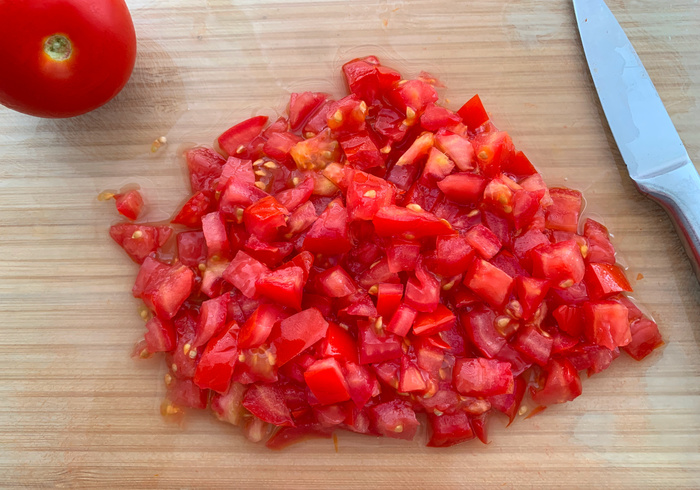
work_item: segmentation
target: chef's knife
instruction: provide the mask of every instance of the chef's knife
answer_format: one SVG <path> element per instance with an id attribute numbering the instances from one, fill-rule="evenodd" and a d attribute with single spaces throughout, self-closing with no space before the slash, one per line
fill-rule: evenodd
<path id="1" fill-rule="evenodd" d="M 654 86 L 636 52 L 619 24 L 603 0 L 573 0 L 574 8 L 584 51 L 599 98 L 611 130 L 630 175 L 641 192 L 662 205 L 670 215 L 683 242 L 697 277 L 700 281 L 700 178 Z"/>

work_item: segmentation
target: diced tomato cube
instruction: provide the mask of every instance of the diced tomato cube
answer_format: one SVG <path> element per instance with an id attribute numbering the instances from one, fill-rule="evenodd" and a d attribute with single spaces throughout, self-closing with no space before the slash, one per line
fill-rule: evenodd
<path id="1" fill-rule="evenodd" d="M 214 206 L 214 201 L 210 192 L 204 191 L 199 191 L 192 196 L 183 206 L 176 216 L 172 219 L 171 223 L 180 224 L 192 228 L 196 228 L 201 226 L 202 217 L 213 210 Z"/>
<path id="2" fill-rule="evenodd" d="M 417 165 L 421 159 L 429 153 L 434 144 L 434 136 L 431 132 L 426 132 L 414 140 L 410 147 L 405 151 L 396 163 L 397 166 Z"/>
<path id="3" fill-rule="evenodd" d="M 349 392 L 347 383 L 341 369 L 340 365 L 336 359 L 331 357 L 317 361 L 308 368 L 304 374 L 305 381 L 314 395 L 322 405 L 328 405 L 349 400 L 351 397 Z"/>
<path id="4" fill-rule="evenodd" d="M 301 267 L 293 266 L 262 273 L 256 280 L 255 285 L 255 289 L 257 293 L 270 299 L 281 305 L 297 310 L 301 310 L 304 284 L 304 272 Z"/>
<path id="5" fill-rule="evenodd" d="M 612 349 L 623 346 L 628 345 L 632 340 L 627 308 L 618 302 L 611 300 L 602 300 L 585 302 L 583 307 L 585 320 L 585 334 L 587 339 L 594 344 Z"/>
<path id="6" fill-rule="evenodd" d="M 534 326 L 527 326 L 520 329 L 515 339 L 511 345 L 518 351 L 536 363 L 542 366 L 546 365 L 550 357 L 552 350 L 554 340 L 551 336 L 545 333 Z"/>
<path id="7" fill-rule="evenodd" d="M 295 425 L 288 407 L 280 390 L 276 386 L 261 384 L 253 384 L 249 388 L 245 395 L 242 403 L 244 407 L 254 415 L 264 421 L 279 426 L 287 426 L 292 427 Z"/>
<path id="8" fill-rule="evenodd" d="M 465 172 L 475 169 L 475 155 L 474 148 L 468 139 L 445 129 L 442 129 L 435 134 L 435 145 L 452 160 L 460 171 Z"/>
<path id="9" fill-rule="evenodd" d="M 295 131 L 302 127 L 307 118 L 318 108 L 323 104 L 327 97 L 325 93 L 304 92 L 302 93 L 292 93 L 290 97 L 289 108 L 289 124 L 291 129 Z"/>
<path id="10" fill-rule="evenodd" d="M 248 159 L 241 159 L 230 155 L 221 169 L 221 174 L 218 179 L 218 182 L 214 188 L 217 191 L 221 191 L 225 189 L 229 181 L 233 180 L 239 183 L 243 183 L 252 185 L 255 183 L 256 179 L 253 168 L 252 161 Z"/>
<path id="11" fill-rule="evenodd" d="M 581 308 L 575 305 L 560 305 L 551 313 L 557 322 L 560 330 L 574 337 L 580 337 L 583 333 L 584 323 L 583 312 Z"/>
<path id="12" fill-rule="evenodd" d="M 348 135 L 340 139 L 340 144 L 346 157 L 348 164 L 360 170 L 367 170 L 372 168 L 385 166 L 385 160 L 374 142 L 366 131 Z"/>
<path id="13" fill-rule="evenodd" d="M 402 303 L 393 315 L 386 328 L 388 332 L 404 337 L 408 334 L 415 321 L 417 315 L 417 311 L 409 306 Z"/>
<path id="14" fill-rule="evenodd" d="M 419 260 L 414 275 L 407 280 L 405 292 L 405 303 L 420 312 L 433 312 L 438 305 L 440 298 L 440 283 L 434 275 L 426 269 L 421 260 Z"/>
<path id="15" fill-rule="evenodd" d="M 316 279 L 317 283 L 324 294 L 329 297 L 336 298 L 346 297 L 354 293 L 358 289 L 353 280 L 341 266 L 335 266 L 319 274 Z"/>
<path id="16" fill-rule="evenodd" d="M 283 190 L 274 196 L 278 203 L 289 211 L 292 212 L 308 201 L 312 194 L 314 189 L 314 178 L 308 177 L 295 187 Z M 288 223 L 288 225 L 292 218 L 290 216 Z"/>
<path id="17" fill-rule="evenodd" d="M 585 277 L 584 278 L 586 283 L 589 296 L 593 299 L 604 299 L 624 291 L 632 291 L 632 288 L 627 279 L 624 273 L 619 266 L 603 263 L 589 263 L 586 267 Z"/>
<path id="18" fill-rule="evenodd" d="M 454 326 L 456 318 L 450 309 L 442 304 L 438 304 L 434 312 L 426 313 L 419 313 L 416 318 L 413 324 L 413 331 L 415 335 L 432 335 L 439 332 L 450 329 Z"/>
<path id="19" fill-rule="evenodd" d="M 328 329 L 328 323 L 323 317 L 319 310 L 315 308 L 309 308 L 281 321 L 279 324 L 274 327 L 269 339 L 270 345 L 276 349 L 276 361 L 275 363 L 278 367 L 283 365 L 309 347 L 325 337 Z"/>
<path id="20" fill-rule="evenodd" d="M 212 188 L 214 181 L 218 179 L 222 172 L 222 167 L 226 162 L 224 158 L 213 150 L 209 148 L 205 148 L 201 147 L 192 149 L 186 152 L 185 156 L 189 172 L 191 189 L 193 193 L 200 191 L 206 191 Z"/>
<path id="21" fill-rule="evenodd" d="M 527 157 L 522 151 L 517 151 L 508 162 L 505 162 L 503 171 L 516 176 L 529 176 L 537 174 L 537 170 Z"/>
<path id="22" fill-rule="evenodd" d="M 519 275 L 516 279 L 516 291 L 521 305 L 523 309 L 523 320 L 530 320 L 540 306 L 549 290 L 550 284 L 548 280 L 528 277 Z"/>
<path id="23" fill-rule="evenodd" d="M 417 419 L 414 411 L 407 402 L 397 400 L 377 405 L 371 408 L 370 411 L 374 429 L 378 434 L 392 438 L 411 440 L 415 437 L 419 423 Z"/>
<path id="24" fill-rule="evenodd" d="M 633 358 L 640 361 L 648 355 L 654 350 L 664 344 L 663 340 L 659 332 L 657 324 L 653 321 L 647 318 L 640 318 L 630 324 L 631 339 L 630 343 L 621 348 Z"/>
<path id="25" fill-rule="evenodd" d="M 457 173 L 448 176 L 436 184 L 447 198 L 460 204 L 468 204 L 478 202 L 482 197 L 488 181 L 481 176 L 469 173 Z"/>
<path id="26" fill-rule="evenodd" d="M 460 315 L 460 322 L 470 341 L 483 355 L 489 358 L 494 358 L 506 344 L 506 339 L 498 333 L 495 327 L 496 314 L 491 310 L 486 308 L 480 308 Z"/>
<path id="27" fill-rule="evenodd" d="M 420 118 L 420 123 L 423 128 L 429 131 L 437 131 L 445 127 L 450 127 L 462 122 L 460 116 L 446 108 L 430 103 L 425 109 Z"/>
<path id="28" fill-rule="evenodd" d="M 403 393 L 408 393 L 416 391 L 424 391 L 427 386 L 422 370 L 417 367 L 407 356 L 402 356 L 401 361 L 399 375 L 399 381 L 398 390 Z"/>
<path id="29" fill-rule="evenodd" d="M 177 241 L 178 259 L 184 264 L 190 267 L 197 267 L 201 263 L 206 263 L 207 257 L 207 249 L 203 232 L 192 231 L 190 232 L 182 232 L 177 235 Z"/>
<path id="30" fill-rule="evenodd" d="M 323 344 L 322 352 L 325 357 L 333 357 L 342 360 L 340 361 L 358 363 L 358 358 L 357 343 L 350 333 L 346 329 L 335 323 L 329 322 L 326 338 Z"/>
<path id="31" fill-rule="evenodd" d="M 208 395 L 208 391 L 200 389 L 191 379 L 179 379 L 175 378 L 169 385 L 166 397 L 171 403 L 177 407 L 199 409 L 201 410 L 207 408 Z"/>
<path id="32" fill-rule="evenodd" d="M 109 233 L 113 240 L 122 247 L 127 254 L 137 263 L 142 263 L 150 255 L 155 252 L 167 242 L 173 231 L 170 227 L 164 226 L 155 227 L 153 226 L 123 223 L 111 226 Z"/>
<path id="33" fill-rule="evenodd" d="M 268 194 L 251 183 L 235 180 L 237 179 L 229 179 L 219 199 L 219 211 L 226 216 L 232 218 L 239 219 L 239 209 L 241 210 L 263 198 L 268 196 Z"/>
<path id="34" fill-rule="evenodd" d="M 576 370 L 568 360 L 564 359 L 552 359 L 549 363 L 545 370 L 546 374 L 543 388 L 537 391 L 531 388 L 531 395 L 534 402 L 545 406 L 573 400 L 582 393 L 582 387 L 580 378 Z"/>
<path id="35" fill-rule="evenodd" d="M 388 268 L 390 272 L 411 271 L 415 269 L 420 253 L 421 245 L 416 242 L 392 238 L 390 244 L 386 250 Z"/>
<path id="36" fill-rule="evenodd" d="M 345 377 L 352 400 L 358 408 L 363 408 L 374 395 L 375 390 L 378 390 L 379 386 L 375 376 L 366 366 L 359 365 L 355 362 L 346 362 L 344 367 Z"/>
<path id="37" fill-rule="evenodd" d="M 422 178 L 430 182 L 437 182 L 442 180 L 451 173 L 455 165 L 445 154 L 433 146 L 430 151 L 422 173 Z"/>
<path id="38" fill-rule="evenodd" d="M 588 249 L 585 258 L 588 262 L 615 264 L 615 250 L 610 240 L 609 233 L 606 227 L 588 217 L 584 225 L 584 235 L 588 241 Z"/>
<path id="39" fill-rule="evenodd" d="M 231 250 L 227 232 L 226 225 L 223 215 L 219 212 L 213 212 L 202 217 L 202 229 L 207 246 L 209 257 L 230 258 Z"/>
<path id="40" fill-rule="evenodd" d="M 149 257 L 144 262 L 132 291 L 135 297 L 140 297 L 153 312 L 161 319 L 169 319 L 173 318 L 181 306 L 191 293 L 194 285 L 194 274 L 190 268 L 183 265 L 167 266 Z"/>
<path id="41" fill-rule="evenodd" d="M 359 171 L 355 172 L 347 190 L 346 196 L 347 208 L 351 220 L 372 220 L 378 211 L 382 208 L 393 204 L 395 199 L 395 192 L 392 186 L 386 181 L 378 177 Z"/>
<path id="42" fill-rule="evenodd" d="M 176 341 L 174 328 L 172 322 L 166 320 L 162 320 L 157 317 L 152 317 L 146 324 L 147 331 L 144 337 L 147 345 L 148 351 L 152 353 L 159 352 L 165 352 L 172 351 L 175 347 Z"/>
<path id="43" fill-rule="evenodd" d="M 454 385 L 458 392 L 464 395 L 481 396 L 491 396 L 503 394 L 513 393 L 514 385 L 514 380 L 511 370 L 510 363 L 490 359 L 480 358 L 473 358 L 467 359 L 461 358 L 456 361 L 453 373 L 453 379 Z"/>
<path id="44" fill-rule="evenodd" d="M 482 258 L 489 260 L 495 256 L 500 250 L 502 246 L 501 242 L 494 233 L 483 225 L 479 224 L 469 230 L 466 235 L 466 239 L 470 246 L 480 254 Z"/>
<path id="45" fill-rule="evenodd" d="M 489 304 L 494 307 L 502 307 L 508 299 L 514 283 L 514 279 L 504 271 L 484 260 L 480 259 L 475 259 L 470 266 L 465 276 L 463 283 Z"/>
<path id="46" fill-rule="evenodd" d="M 137 219 L 141 213 L 144 203 L 142 196 L 138 190 L 130 190 L 126 192 L 114 195 L 114 198 L 116 202 L 116 208 L 119 214 L 133 221 Z"/>
<path id="47" fill-rule="evenodd" d="M 373 220 L 377 234 L 381 236 L 401 236 L 410 240 L 422 238 L 427 236 L 450 235 L 455 233 L 450 224 L 446 220 L 441 220 L 431 213 L 424 211 L 418 211 L 394 205 L 390 205 L 382 208 L 377 212 Z"/>
<path id="48" fill-rule="evenodd" d="M 329 163 L 340 161 L 341 153 L 341 149 L 338 143 L 331 134 L 330 128 L 322 131 L 315 136 L 306 140 L 301 141 L 291 148 L 290 153 L 297 166 L 301 170 L 305 170 L 324 169 Z"/>
<path id="49" fill-rule="evenodd" d="M 437 448 L 448 447 L 474 439 L 475 435 L 472 429 L 469 415 L 463 412 L 457 412 L 453 414 L 446 413 L 439 415 L 429 414 L 428 419 L 431 429 L 431 434 L 427 446 Z"/>
<path id="50" fill-rule="evenodd" d="M 228 309 L 228 305 L 230 298 L 230 294 L 225 294 L 217 298 L 203 301 L 200 311 L 200 319 L 198 327 L 196 331 L 196 336 L 191 347 L 195 348 L 205 344 L 213 337 L 217 335 L 225 326 Z"/>
<path id="51" fill-rule="evenodd" d="M 314 223 L 304 239 L 304 249 L 314 253 L 319 253 L 333 255 L 344 253 L 350 250 L 351 244 L 349 237 L 349 227 L 348 214 L 340 199 L 336 199 L 330 203 L 324 211 Z"/>
<path id="52" fill-rule="evenodd" d="M 365 120 L 367 113 L 367 104 L 354 94 L 352 94 L 331 104 L 328 111 L 328 117 L 327 124 L 330 129 L 336 132 L 343 133 L 356 133 L 364 130 L 366 125 Z"/>
<path id="53" fill-rule="evenodd" d="M 397 310 L 403 297 L 404 290 L 404 286 L 401 284 L 382 283 L 377 285 L 377 310 L 379 315 L 385 318 L 391 318 Z"/>
<path id="54" fill-rule="evenodd" d="M 473 141 L 477 164 L 483 175 L 493 178 L 500 174 L 505 163 L 510 159 L 514 149 L 513 143 L 510 137 L 506 132 L 499 131 L 478 134 Z"/>
<path id="55" fill-rule="evenodd" d="M 579 245 L 573 240 L 568 240 L 560 243 L 539 246 L 531 251 L 531 255 L 533 266 L 533 276 L 548 279 L 560 287 L 565 288 L 578 284 L 584 277 L 585 271 L 585 266 Z"/>
<path id="56" fill-rule="evenodd" d="M 378 330 L 375 326 L 375 322 L 371 321 L 369 322 L 358 322 L 359 359 L 361 364 L 372 364 L 389 360 L 400 358 L 403 354 L 401 339 L 394 334 L 385 332 L 381 329 Z"/>
<path id="57" fill-rule="evenodd" d="M 282 163 L 286 163 L 291 162 L 290 150 L 296 145 L 304 139 L 292 133 L 284 132 L 279 132 L 271 135 L 265 143 L 263 147 L 263 150 L 266 155 Z"/>
<path id="58" fill-rule="evenodd" d="M 469 100 L 459 109 L 458 113 L 464 123 L 469 129 L 473 131 L 484 124 L 489 121 L 489 117 L 484 107 L 478 94 L 475 95 Z"/>
<path id="59" fill-rule="evenodd" d="M 230 327 L 214 337 L 209 341 L 197 365 L 194 381 L 201 389 L 209 389 L 222 394 L 228 390 L 234 370 L 234 367 L 238 357 L 238 326 L 234 323 Z"/>
<path id="60" fill-rule="evenodd" d="M 256 285 L 257 279 L 270 270 L 267 267 L 243 251 L 239 251 L 223 273 L 223 278 L 240 290 L 243 294 L 250 298 L 255 298 L 257 294 Z"/>
<path id="61" fill-rule="evenodd" d="M 426 260 L 426 264 L 429 269 L 439 275 L 450 277 L 460 274 L 466 271 L 471 263 L 475 253 L 465 237 L 459 236 L 439 236 L 436 240 L 436 248 L 434 254 Z"/>
<path id="62" fill-rule="evenodd" d="M 245 349 L 257 347 L 264 343 L 269 336 L 275 324 L 285 318 L 285 315 L 282 308 L 278 305 L 262 303 L 257 308 L 242 326 L 238 338 L 238 344 L 240 349 Z"/>
<path id="63" fill-rule="evenodd" d="M 553 230 L 561 230 L 576 233 L 578 229 L 579 216 L 582 204 L 582 196 L 580 192 L 575 190 L 560 188 L 551 188 L 549 191 L 553 204 L 546 209 L 546 228 Z"/>
<path id="64" fill-rule="evenodd" d="M 247 389 L 248 388 L 240 383 L 230 383 L 229 389 L 224 394 L 215 393 L 212 397 L 210 407 L 219 420 L 235 425 L 239 425 L 241 423 L 245 410 L 242 405 L 243 398 Z"/>
<path id="65" fill-rule="evenodd" d="M 256 137 L 259 136 L 268 119 L 268 116 L 255 116 L 232 127 L 223 133 L 218 139 L 219 146 L 229 155 L 234 156 L 242 155 L 246 152 L 247 148 Z"/>
<path id="66" fill-rule="evenodd" d="M 279 235 L 281 230 L 285 228 L 286 224 L 286 219 L 291 213 L 272 196 L 268 196 L 260 200 L 246 208 L 243 215 L 243 219 L 247 230 L 250 234 L 255 234 L 263 240 L 268 241 L 274 241 Z"/>

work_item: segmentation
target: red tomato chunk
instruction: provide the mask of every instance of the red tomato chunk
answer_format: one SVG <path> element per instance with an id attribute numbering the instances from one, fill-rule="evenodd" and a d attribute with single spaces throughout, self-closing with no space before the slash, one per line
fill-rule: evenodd
<path id="1" fill-rule="evenodd" d="M 572 400 L 582 393 L 580 370 L 592 375 L 610 367 L 621 351 L 640 361 L 664 344 L 658 325 L 624 295 L 632 290 L 604 225 L 581 216 L 583 197 L 576 189 L 550 188 L 506 132 L 496 129 L 477 94 L 455 112 L 437 103 L 439 82 L 426 73 L 409 81 L 371 55 L 342 65 L 349 93 L 338 101 L 318 92 L 293 93 L 286 113 L 271 123 L 265 115 L 239 122 L 219 136 L 217 150 L 200 146 L 185 152 L 191 192 L 168 225 L 123 223 L 112 226 L 109 234 L 140 267 L 131 293 L 144 302 L 145 333 L 134 349 L 134 357 L 163 356 L 167 366 L 167 394 L 161 410 L 166 416 L 181 415 L 184 408 L 211 409 L 220 420 L 240 426 L 246 438 L 277 450 L 311 437 L 329 437 L 335 429 L 408 440 L 415 438 L 421 421 L 428 420 L 428 446 L 445 447 L 476 439 L 487 442 L 488 424 L 495 412 L 514 422 L 526 396 L 541 407 Z M 137 190 L 115 195 L 118 211 L 130 220 L 138 219 L 144 202 Z"/>

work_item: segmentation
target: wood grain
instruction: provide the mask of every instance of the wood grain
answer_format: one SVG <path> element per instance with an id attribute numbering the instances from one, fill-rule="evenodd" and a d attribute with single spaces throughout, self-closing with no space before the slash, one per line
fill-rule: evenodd
<path id="1" fill-rule="evenodd" d="M 468 487 L 545 488 L 700 488 L 700 290 L 666 214 L 636 192 L 617 153 L 599 107 L 578 40 L 572 8 L 567 0 L 374 1 L 220 0 L 130 0 L 141 49 L 134 77 L 116 100 L 91 114 L 66 121 L 39 120 L 0 109 L 0 487 L 180 488 L 213 487 L 320 488 L 457 488 Z M 584 382 L 584 396 L 529 420 L 519 420 L 509 428 L 495 427 L 489 446 L 472 444 L 445 450 L 431 450 L 412 444 L 340 434 L 337 454 L 330 441 L 312 441 L 278 454 L 245 442 L 238 431 L 203 415 L 191 416 L 183 429 L 166 424 L 158 415 L 163 373 L 157 361 L 134 363 L 128 354 L 144 329 L 129 291 L 136 269 L 107 237 L 107 226 L 116 220 L 112 205 L 96 202 L 98 191 L 134 182 L 142 185 L 154 220 L 164 219 L 187 194 L 178 153 L 185 144 L 210 142 L 230 124 L 260 111 L 270 114 L 283 109 L 290 91 L 313 89 L 341 93 L 339 67 L 344 59 L 373 53 L 412 76 L 423 68 L 439 76 L 449 88 L 442 93 L 453 108 L 478 91 L 496 121 L 536 163 L 550 183 L 569 185 L 586 191 L 588 211 L 608 224 L 632 278 L 642 273 L 634 294 L 656 318 L 668 346 L 639 364 L 623 356 L 609 370 Z M 633 41 L 695 162 L 700 162 L 700 16 L 696 1 L 610 0 L 610 6 Z M 170 144 L 151 155 L 151 141 L 165 134 Z"/>

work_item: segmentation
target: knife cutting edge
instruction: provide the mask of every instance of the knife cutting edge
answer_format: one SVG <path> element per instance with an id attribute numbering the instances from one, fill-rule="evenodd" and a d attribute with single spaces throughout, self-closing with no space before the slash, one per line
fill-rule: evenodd
<path id="1" fill-rule="evenodd" d="M 657 202 L 668 212 L 681 238 L 696 275 L 700 282 L 700 178 L 655 88 L 635 50 L 616 19 L 603 0 L 573 0 L 574 8 L 581 39 L 587 61 L 601 104 L 618 147 L 631 177 L 641 192 Z"/>

